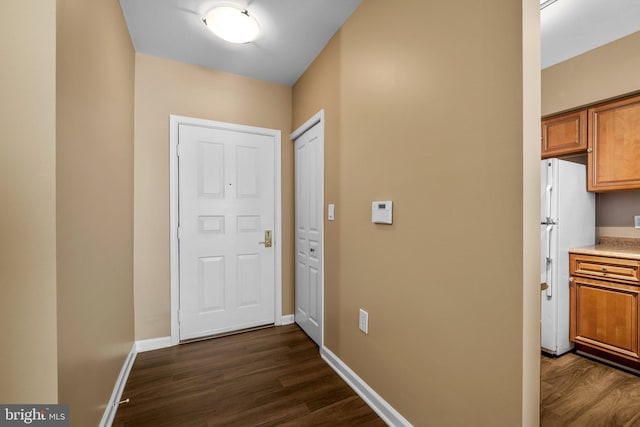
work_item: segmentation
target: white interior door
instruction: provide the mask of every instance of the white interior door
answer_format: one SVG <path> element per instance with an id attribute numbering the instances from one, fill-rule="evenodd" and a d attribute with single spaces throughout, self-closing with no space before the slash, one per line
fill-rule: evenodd
<path id="1" fill-rule="evenodd" d="M 274 230 L 274 137 L 237 131 L 180 124 L 178 133 L 179 243 L 179 328 L 180 341 L 274 323 L 275 305 L 274 249 L 265 244 L 265 232 Z"/>
<path id="2" fill-rule="evenodd" d="M 295 247 L 296 257 L 295 280 L 295 321 L 318 345 L 322 345 L 322 321 L 323 311 L 322 306 L 323 260 L 323 168 L 324 146 L 322 134 L 323 123 L 318 123 L 305 132 L 295 140 Z"/>

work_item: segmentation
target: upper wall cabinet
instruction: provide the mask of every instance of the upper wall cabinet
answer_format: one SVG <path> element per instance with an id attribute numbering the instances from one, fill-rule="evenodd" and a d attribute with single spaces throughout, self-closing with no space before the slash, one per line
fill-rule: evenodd
<path id="1" fill-rule="evenodd" d="M 542 128 L 541 151 L 543 159 L 551 157 L 555 157 L 579 153 L 587 151 L 587 110 L 586 109 L 546 118 L 542 120 Z"/>
<path id="2" fill-rule="evenodd" d="M 601 104 L 588 109 L 588 191 L 599 192 L 640 188 L 640 95 L 613 102 Z"/>

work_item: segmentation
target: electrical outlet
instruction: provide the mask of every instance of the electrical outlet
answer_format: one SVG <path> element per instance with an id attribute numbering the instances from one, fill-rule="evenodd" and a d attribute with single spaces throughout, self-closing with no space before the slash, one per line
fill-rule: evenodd
<path id="1" fill-rule="evenodd" d="M 360 309 L 359 314 L 359 329 L 366 334 L 368 334 L 368 312 L 367 312 L 362 309 Z"/>
<path id="2" fill-rule="evenodd" d="M 640 229 L 640 215 L 636 215 L 635 217 L 634 215 L 634 227 Z"/>

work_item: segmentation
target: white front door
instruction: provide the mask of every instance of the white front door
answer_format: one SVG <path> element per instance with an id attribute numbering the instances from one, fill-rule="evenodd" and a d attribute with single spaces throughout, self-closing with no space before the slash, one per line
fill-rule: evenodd
<path id="1" fill-rule="evenodd" d="M 322 266 L 323 248 L 323 169 L 324 147 L 322 127 L 322 122 L 315 125 L 305 132 L 295 140 L 295 250 L 296 256 L 295 279 L 295 321 L 318 345 L 322 345 L 322 278 L 323 270 Z"/>
<path id="2" fill-rule="evenodd" d="M 185 340 L 274 323 L 275 305 L 274 249 L 265 244 L 265 233 L 274 231 L 274 193 L 275 189 L 274 166 L 274 137 L 226 129 L 180 124 L 178 133 L 179 249 L 179 340 Z"/>

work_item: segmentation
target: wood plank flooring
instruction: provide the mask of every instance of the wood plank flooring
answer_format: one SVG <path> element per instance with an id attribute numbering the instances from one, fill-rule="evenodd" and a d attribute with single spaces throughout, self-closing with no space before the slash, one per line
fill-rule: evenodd
<path id="1" fill-rule="evenodd" d="M 138 354 L 121 399 L 129 398 L 131 402 L 120 405 L 113 423 L 113 427 L 146 426 L 303 426 L 307 425 L 322 426 L 384 426 L 385 424 L 347 384 L 320 358 L 317 346 L 295 325 L 270 328 Z"/>
<path id="2" fill-rule="evenodd" d="M 541 427 L 585 427 L 592 426 L 623 427 L 640 426 L 640 377 L 571 353 L 555 358 L 542 356 L 541 365 Z"/>

